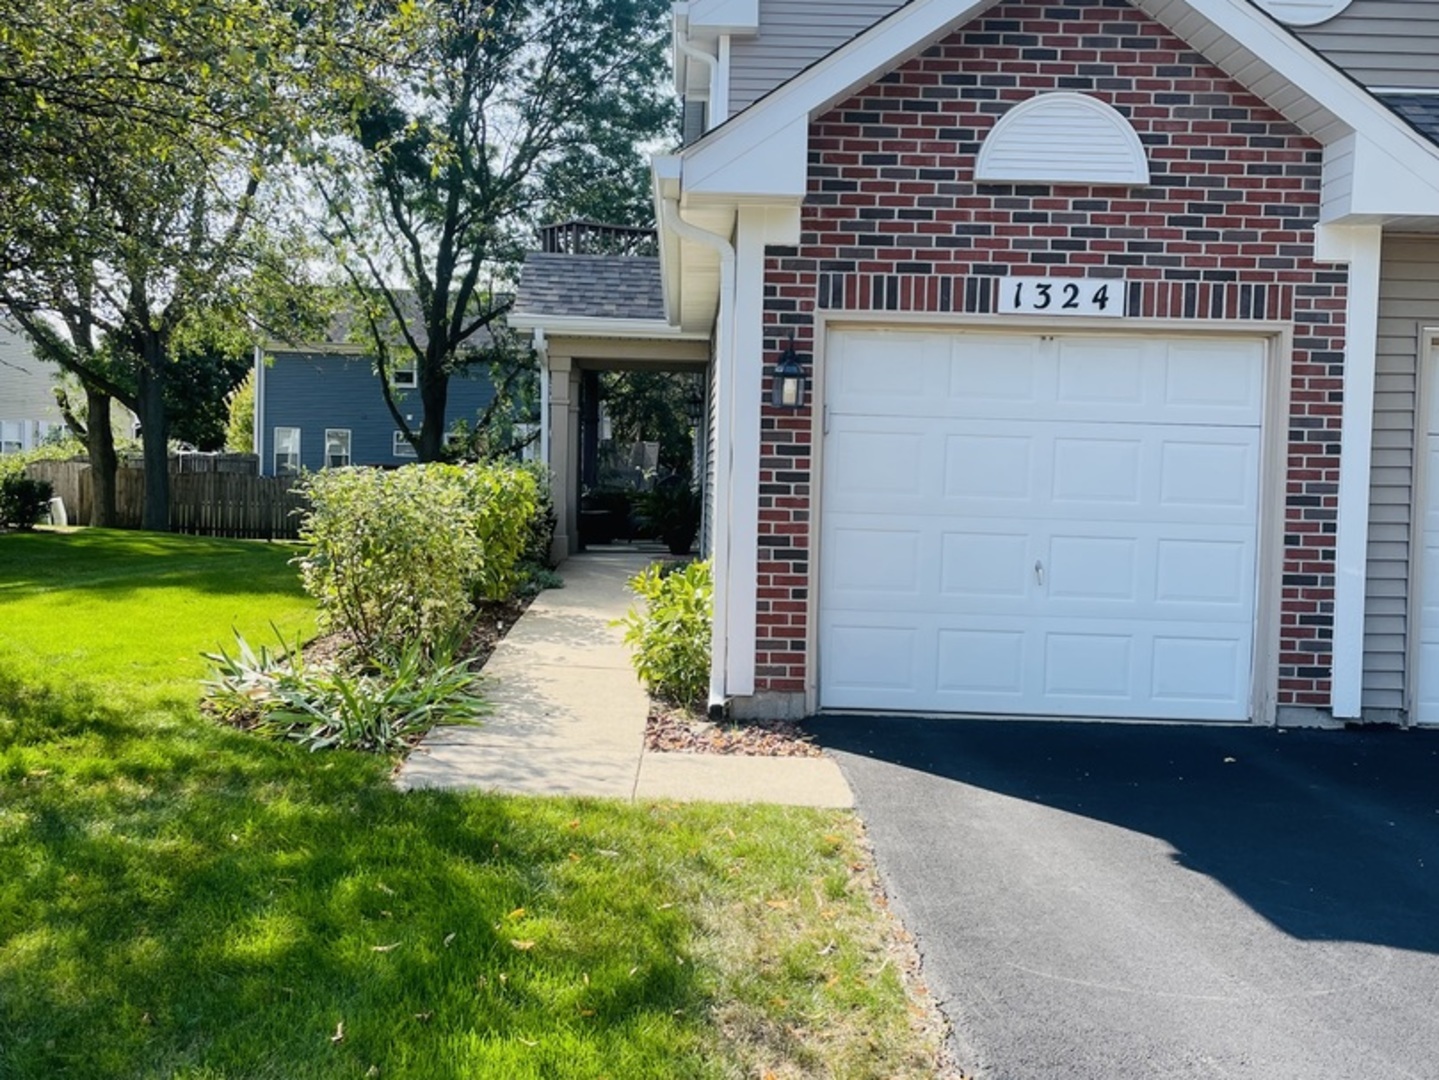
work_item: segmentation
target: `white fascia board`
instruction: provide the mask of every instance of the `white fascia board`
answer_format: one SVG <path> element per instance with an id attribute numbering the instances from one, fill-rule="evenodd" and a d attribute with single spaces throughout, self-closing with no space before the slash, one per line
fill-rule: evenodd
<path id="1" fill-rule="evenodd" d="M 727 34 L 738 35 L 753 35 L 759 32 L 759 0 L 690 0 L 687 6 L 687 26 L 691 35 L 700 36 Z"/>
<path id="2" fill-rule="evenodd" d="M 727 200 L 769 202 L 802 200 L 807 190 L 807 150 L 809 115 L 804 113 L 783 124 L 755 132 L 761 136 L 758 140 L 719 141 L 706 144 L 705 140 L 695 143 L 698 152 L 682 154 L 684 202 L 708 195 L 723 197 Z"/>
<path id="3" fill-rule="evenodd" d="M 1369 130 L 1358 132 L 1354 146 L 1354 161 L 1350 213 L 1357 215 L 1414 216 L 1439 216 L 1439 168 L 1432 167 L 1422 170 L 1407 167 L 1407 163 L 1397 160 L 1393 152 L 1370 137 Z M 1439 160 L 1439 147 L 1432 156 Z"/>
<path id="4" fill-rule="evenodd" d="M 665 319 L 633 318 L 610 318 L 590 316 L 562 316 L 538 314 L 511 313 L 507 320 L 510 327 L 517 330 L 541 330 L 549 337 L 570 336 L 619 337 L 635 339 L 680 340 L 708 340 L 708 334 L 685 332 Z"/>

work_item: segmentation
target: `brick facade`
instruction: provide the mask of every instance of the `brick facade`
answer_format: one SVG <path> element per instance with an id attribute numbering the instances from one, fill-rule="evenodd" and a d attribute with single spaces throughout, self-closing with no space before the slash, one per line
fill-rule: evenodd
<path id="1" fill-rule="evenodd" d="M 769 248 L 765 276 L 766 357 L 771 363 L 791 335 L 806 361 L 814 352 L 814 310 L 992 313 L 998 280 L 1014 274 L 1127 278 L 1130 317 L 1287 321 L 1293 324 L 1278 704 L 1321 707 L 1329 704 L 1346 272 L 1313 259 L 1313 233 L 1320 202 L 1322 148 L 1164 28 L 1121 0 L 1071 0 L 1062 4 L 1008 2 L 894 70 L 811 123 L 809 179 L 798 248 Z M 811 415 L 770 409 L 766 384 L 762 425 L 756 690 L 793 693 L 805 689 L 811 530 Z M 1089 93 L 1127 116 L 1149 154 L 1152 184 L 1143 188 L 974 184 L 974 158 L 985 135 L 1010 105 L 1049 90 Z"/>

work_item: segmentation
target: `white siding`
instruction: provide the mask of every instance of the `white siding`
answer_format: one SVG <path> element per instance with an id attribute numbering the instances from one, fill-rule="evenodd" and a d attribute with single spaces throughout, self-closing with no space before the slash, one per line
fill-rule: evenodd
<path id="1" fill-rule="evenodd" d="M 58 370 L 37 360 L 25 338 L 17 332 L 0 326 L 0 420 L 9 424 L 19 422 L 25 424 L 27 449 L 34 441 L 36 423 L 60 425 L 63 421 L 51 390 L 59 378 Z"/>
<path id="2" fill-rule="evenodd" d="M 774 88 L 840 46 L 902 5 L 899 0 L 796 0 L 761 0 L 759 36 L 732 39 L 730 77 L 730 116 L 740 111 Z"/>
<path id="3" fill-rule="evenodd" d="M 1366 592 L 1364 679 L 1362 703 L 1365 710 L 1399 710 L 1405 706 L 1408 615 L 1410 530 L 1414 499 L 1414 457 L 1419 339 L 1421 328 L 1439 326 L 1439 238 L 1386 238 L 1383 251 L 1374 425 L 1374 450 L 1371 475 L 1370 522 Z"/>
<path id="4" fill-rule="evenodd" d="M 1316 26 L 1296 29 L 1297 35 L 1366 86 L 1439 89 L 1439 3 L 1404 0 L 1357 0 L 1339 16 Z"/>

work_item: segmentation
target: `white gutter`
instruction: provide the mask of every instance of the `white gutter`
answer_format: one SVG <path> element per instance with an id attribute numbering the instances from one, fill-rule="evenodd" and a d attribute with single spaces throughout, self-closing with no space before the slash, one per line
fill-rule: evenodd
<path id="1" fill-rule="evenodd" d="M 1362 709 L 1365 604 L 1379 303 L 1382 232 L 1380 226 L 1322 226 L 1316 230 L 1316 259 L 1348 263 L 1349 274 L 1345 332 L 1343 403 L 1335 549 L 1336 568 L 1330 706 L 1335 719 L 1359 719 Z"/>
<path id="2" fill-rule="evenodd" d="M 706 333 L 684 332 L 664 318 L 610 318 L 595 316 L 575 316 L 529 315 L 521 313 L 509 315 L 507 322 L 511 329 L 553 333 L 564 336 L 592 336 L 668 340 L 708 340 Z"/>
<path id="3" fill-rule="evenodd" d="M 727 239 L 684 220 L 678 212 L 678 198 L 662 197 L 660 203 L 663 224 L 678 235 L 716 251 L 720 257 L 721 280 L 715 331 L 716 397 L 716 462 L 713 498 L 712 544 L 713 590 L 712 649 L 708 704 L 711 710 L 722 709 L 726 700 L 729 614 L 728 583 L 732 542 L 731 483 L 734 441 L 731 426 L 734 403 L 735 360 L 733 355 L 735 291 L 735 250 Z"/>
<path id="4" fill-rule="evenodd" d="M 539 453 L 549 475 L 549 480 L 553 481 L 554 471 L 550 456 L 550 387 L 549 348 L 544 329 L 536 326 L 533 331 L 533 347 L 539 361 L 540 369 L 540 440 Z"/>

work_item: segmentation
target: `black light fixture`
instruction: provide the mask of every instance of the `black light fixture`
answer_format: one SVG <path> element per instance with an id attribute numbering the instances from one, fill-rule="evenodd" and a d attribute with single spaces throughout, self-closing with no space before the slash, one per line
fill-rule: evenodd
<path id="1" fill-rule="evenodd" d="M 775 408 L 788 409 L 798 409 L 804 406 L 805 380 L 804 371 L 794 350 L 794 340 L 792 336 L 784 352 L 774 366 L 772 384 L 772 404 Z"/>

